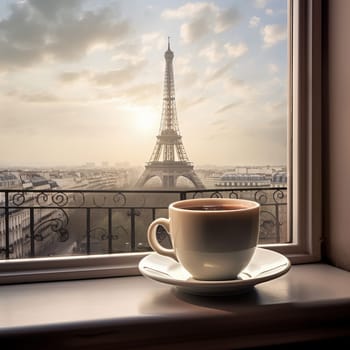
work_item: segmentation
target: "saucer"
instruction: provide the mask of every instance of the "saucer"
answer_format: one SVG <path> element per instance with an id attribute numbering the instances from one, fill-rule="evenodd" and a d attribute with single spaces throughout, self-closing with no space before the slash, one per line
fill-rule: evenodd
<path id="1" fill-rule="evenodd" d="M 288 272 L 291 266 L 289 259 L 279 253 L 263 248 L 257 247 L 252 259 L 246 268 L 239 274 L 237 279 L 231 280 L 220 280 L 216 281 L 198 280 L 194 279 L 187 270 L 184 269 L 178 262 L 171 258 L 152 252 L 141 260 L 138 265 L 141 273 L 146 277 L 159 282 L 174 286 L 178 289 L 184 292 L 197 295 L 225 295 L 236 294 L 248 291 L 257 284 L 274 279 Z"/>

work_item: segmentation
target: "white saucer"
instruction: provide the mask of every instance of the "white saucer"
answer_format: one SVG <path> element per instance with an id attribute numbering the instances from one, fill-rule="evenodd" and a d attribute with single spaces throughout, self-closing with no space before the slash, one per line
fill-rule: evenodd
<path id="1" fill-rule="evenodd" d="M 192 277 L 178 262 L 173 259 L 153 252 L 142 259 L 139 263 L 139 271 L 146 277 L 159 282 L 175 286 L 180 290 L 191 294 L 202 295 L 226 295 L 240 293 L 247 291 L 257 284 L 274 279 L 286 273 L 290 269 L 291 264 L 288 258 L 281 254 L 264 248 L 257 247 L 253 257 L 248 266 L 239 274 L 238 279 L 232 280 L 213 281 L 197 280 Z"/>

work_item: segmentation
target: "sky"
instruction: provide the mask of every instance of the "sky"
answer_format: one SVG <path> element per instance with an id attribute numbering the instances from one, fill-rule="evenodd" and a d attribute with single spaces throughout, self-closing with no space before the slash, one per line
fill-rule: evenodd
<path id="1" fill-rule="evenodd" d="M 246 165 L 286 165 L 287 126 L 287 0 L 223 0 L 219 1 L 133 0 L 1 0 L 0 5 L 0 166 L 79 166 L 88 162 L 116 164 L 144 165 L 150 158 L 160 126 L 165 65 L 164 54 L 169 36 L 174 58 L 175 91 L 178 123 L 186 153 L 195 166 L 210 164 L 219 166 Z"/>

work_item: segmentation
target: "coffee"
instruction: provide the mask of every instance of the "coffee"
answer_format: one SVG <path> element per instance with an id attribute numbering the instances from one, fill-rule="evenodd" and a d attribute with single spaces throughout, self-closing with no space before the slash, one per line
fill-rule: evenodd
<path id="1" fill-rule="evenodd" d="M 240 210 L 248 208 L 246 206 L 230 205 L 204 205 L 202 206 L 184 207 L 182 208 L 186 210 L 201 211 L 219 211 L 236 210 Z"/>

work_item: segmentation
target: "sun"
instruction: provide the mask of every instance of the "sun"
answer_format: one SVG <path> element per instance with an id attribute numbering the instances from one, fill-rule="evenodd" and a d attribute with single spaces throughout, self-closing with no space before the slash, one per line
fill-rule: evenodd
<path id="1" fill-rule="evenodd" d="M 139 108 L 135 113 L 134 124 L 135 122 L 135 128 L 140 131 L 146 133 L 153 132 L 151 131 L 156 132 L 159 123 L 159 119 L 157 113 L 153 110 L 149 108 Z"/>

